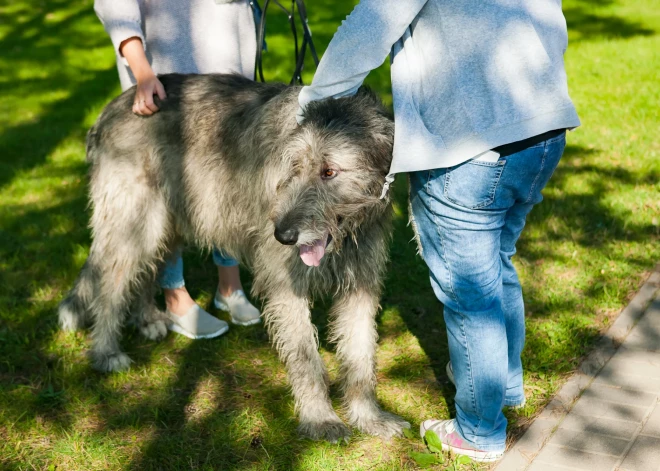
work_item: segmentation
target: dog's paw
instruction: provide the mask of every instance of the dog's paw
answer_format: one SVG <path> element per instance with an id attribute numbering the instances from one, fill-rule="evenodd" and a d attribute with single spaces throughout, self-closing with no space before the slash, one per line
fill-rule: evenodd
<path id="1" fill-rule="evenodd" d="M 64 331 L 76 331 L 82 328 L 84 323 L 84 319 L 74 308 L 71 304 L 65 300 L 60 305 L 58 309 L 58 315 L 60 328 Z"/>
<path id="2" fill-rule="evenodd" d="M 130 365 L 132 361 L 129 356 L 122 352 L 118 352 L 110 354 L 103 354 L 92 352 L 92 364 L 93 368 L 101 372 L 108 372 L 123 371 L 129 369 Z"/>
<path id="3" fill-rule="evenodd" d="M 404 428 L 411 428 L 410 424 L 402 418 L 396 415 L 383 411 L 379 410 L 376 414 L 371 414 L 367 417 L 359 418 L 352 424 L 363 433 L 375 436 L 379 436 L 388 439 L 397 436 L 402 436 Z"/>
<path id="4" fill-rule="evenodd" d="M 298 428 L 298 432 L 301 438 L 307 438 L 318 441 L 321 440 L 325 440 L 331 443 L 339 443 L 343 442 L 348 443 L 351 433 L 349 429 L 345 424 L 338 419 L 321 422 L 301 422 Z"/>
<path id="5" fill-rule="evenodd" d="M 161 320 L 155 320 L 155 321 L 142 324 L 139 329 L 140 333 L 147 338 L 151 340 L 158 341 L 162 340 L 167 334 L 167 327 L 165 322 Z"/>

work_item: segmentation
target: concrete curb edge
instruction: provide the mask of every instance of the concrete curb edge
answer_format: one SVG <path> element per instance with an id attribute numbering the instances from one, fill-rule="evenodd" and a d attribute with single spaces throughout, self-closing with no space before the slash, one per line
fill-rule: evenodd
<path id="1" fill-rule="evenodd" d="M 519 440 L 512 445 L 506 452 L 503 459 L 494 467 L 492 471 L 524 471 L 539 452 L 566 416 L 583 391 L 591 384 L 598 373 L 612 357 L 620 345 L 641 317 L 660 289 L 660 264 L 658 264 L 632 300 L 621 312 L 612 325 L 581 364 L 577 371 L 564 385 L 551 401 L 537 417 Z"/>

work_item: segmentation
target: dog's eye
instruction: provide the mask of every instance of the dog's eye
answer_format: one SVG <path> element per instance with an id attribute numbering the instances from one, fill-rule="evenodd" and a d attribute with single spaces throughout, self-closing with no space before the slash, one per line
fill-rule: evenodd
<path id="1" fill-rule="evenodd" d="M 339 172 L 335 169 L 327 168 L 322 171 L 321 178 L 325 180 L 333 179 L 333 178 L 337 176 Z"/>

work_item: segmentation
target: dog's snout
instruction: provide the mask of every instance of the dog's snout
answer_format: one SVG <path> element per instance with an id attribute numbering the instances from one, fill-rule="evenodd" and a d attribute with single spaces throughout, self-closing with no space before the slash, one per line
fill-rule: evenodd
<path id="1" fill-rule="evenodd" d="M 290 228 L 283 230 L 276 226 L 274 233 L 276 240 L 285 245 L 293 245 L 297 242 L 299 234 L 298 230 Z"/>

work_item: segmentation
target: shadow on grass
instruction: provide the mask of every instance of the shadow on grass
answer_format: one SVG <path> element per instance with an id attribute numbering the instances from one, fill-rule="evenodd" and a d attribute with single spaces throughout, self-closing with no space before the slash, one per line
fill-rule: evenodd
<path id="1" fill-rule="evenodd" d="M 0 304 L 0 401 L 0 405 L 6 418 L 16 420 L 20 417 L 52 421 L 66 428 L 72 424 L 63 412 L 67 397 L 62 394 L 62 381 L 55 372 L 59 357 L 47 348 L 57 333 L 57 320 L 54 309 L 61 290 L 66 288 L 65 274 L 74 271 L 70 250 L 78 244 L 88 244 L 85 188 L 81 184 L 76 192 L 68 188 L 51 190 L 56 204 L 45 209 L 21 206 L 5 206 L 0 214 L 3 225 L 0 235 L 0 255 L 4 270 L 0 270 Z M 63 218 L 71 223 L 66 231 L 59 230 Z M 22 400 L 11 400 L 17 393 Z"/>
<path id="2" fill-rule="evenodd" d="M 643 23 L 600 11 L 600 8 L 617 4 L 616 0 L 576 0 L 564 2 L 563 9 L 564 14 L 572 41 L 612 39 L 621 38 L 630 38 L 638 36 L 650 36 L 658 33 L 647 27 Z"/>
<path id="3" fill-rule="evenodd" d="M 75 66 L 67 70 L 66 49 L 85 50 L 100 47 L 109 43 L 101 36 L 91 34 L 80 26 L 98 23 L 91 8 L 91 4 L 71 6 L 71 2 L 49 0 L 38 6 L 33 4 L 23 15 L 23 21 L 8 21 L 12 26 L 0 42 L 3 60 L 20 64 L 17 70 L 3 66 L 3 72 L 9 80 L 0 85 L 3 95 L 17 97 L 28 102 L 36 95 L 58 91 L 66 97 L 50 102 L 40 110 L 38 117 L 0 131 L 0 153 L 9 157 L 0 162 L 0 188 L 12 180 L 17 173 L 32 169 L 45 162 L 46 158 L 66 138 L 77 133 L 81 138 L 85 135 L 82 124 L 90 109 L 108 99 L 109 94 L 117 88 L 117 73 L 114 65 L 105 69 L 97 70 Z M 51 18 L 54 13 L 63 14 L 64 18 L 60 20 Z M 21 72 L 26 73 L 33 77 L 25 77 Z"/>
<path id="4" fill-rule="evenodd" d="M 76 431 L 81 419 L 71 412 L 75 403 L 90 404 L 98 413 L 99 421 L 93 434 L 99 441 L 109 433 L 131 430 L 150 433 L 147 443 L 124 469 L 175 469 L 222 465 L 222 469 L 236 470 L 268 461 L 276 469 L 299 469 L 299 457 L 311 444 L 297 439 L 291 396 L 283 378 L 270 378 L 272 373 L 282 375 L 262 327 L 232 330 L 227 337 L 211 342 L 194 342 L 177 349 L 171 336 L 160 346 L 129 333 L 123 342 L 135 362 L 134 371 L 162 368 L 169 380 L 157 387 L 134 376 L 129 381 L 91 373 L 85 357 L 61 355 L 47 351 L 56 333 L 54 300 L 38 301 L 43 305 L 25 317 L 4 316 L 0 335 L 0 387 L 7 394 L 2 402 L 5 416 L 14 421 L 38 417 L 71 433 Z M 570 239 L 579 245 L 600 251 L 607 250 L 607 243 L 618 240 L 642 240 L 655 232 L 655 227 L 627 223 L 625 215 L 613 213 L 603 200 L 610 195 L 605 180 L 621 188 L 656 179 L 656 173 L 638 174 L 621 169 L 609 169 L 581 161 L 591 150 L 570 146 L 550 185 L 552 195 L 530 215 L 529 230 L 542 226 L 550 215 L 566 222 L 567 229 L 546 233 L 542 251 L 522 238 L 520 256 L 530 263 L 547 259 L 563 260 L 551 243 Z M 87 245 L 84 185 L 73 188 L 61 188 L 54 193 L 59 204 L 42 210 L 8 207 L 16 216 L 7 219 L 0 256 L 8 267 L 3 284 L 13 290 L 5 298 L 7 308 L 21 312 L 33 302 L 35 284 L 48 283 L 54 257 L 63 278 L 70 281 L 79 264 L 68 252 L 77 245 Z M 384 309 L 397 311 L 404 323 L 394 329 L 380 325 L 381 336 L 396 337 L 408 330 L 417 337 L 437 381 L 436 386 L 451 408 L 454 389 L 447 383 L 444 368 L 448 359 L 446 335 L 440 306 L 431 290 L 423 261 L 417 256 L 411 228 L 407 224 L 407 182 L 401 177 L 394 186 L 394 198 L 398 211 L 391 251 L 392 260 L 382 302 Z M 528 372 L 570 372 L 599 336 L 595 327 L 577 322 L 565 325 L 571 341 L 558 345 L 551 332 L 529 338 L 525 352 L 525 366 Z M 215 269 L 206 257 L 192 256 L 187 265 L 192 287 L 215 286 Z M 211 377 L 219 383 L 212 407 L 196 419 L 195 405 L 200 386 Z M 542 305 L 528 292 L 534 310 L 533 319 L 543 319 L 556 311 L 573 309 L 580 300 L 568 298 L 557 304 Z M 387 379 L 407 379 L 422 366 L 401 361 L 383 373 Z M 565 187 L 568 179 L 582 176 L 591 183 L 588 191 L 573 195 L 554 191 Z M 313 316 L 324 338 L 326 303 L 318 303 Z M 65 340 L 78 349 L 85 343 L 85 335 L 71 335 Z M 56 233 L 62 216 L 72 218 L 69 231 Z M 599 279 L 594 279 L 584 292 L 587 297 L 597 294 Z M 6 399 L 23 387 L 30 391 L 13 402 Z M 647 268 L 642 261 L 628 260 L 641 272 Z M 53 257 L 53 252 L 67 252 L 65 256 Z M 609 221 L 605 229 L 598 221 Z M 83 173 L 83 164 L 74 173 Z M 63 364 L 72 364 L 68 372 Z"/>
<path id="5" fill-rule="evenodd" d="M 3 265 L 0 275 L 0 359 L 0 385 L 3 389 L 17 387 L 34 392 L 27 404 L 8 401 L 6 395 L 2 400 L 5 412 L 15 411 L 14 418 L 33 410 L 56 418 L 64 403 L 61 386 L 51 374 L 55 359 L 46 349 L 54 334 L 56 321 L 53 312 L 59 289 L 64 288 L 62 277 L 74 271 L 71 249 L 77 245 L 88 245 L 88 240 L 85 190 L 78 177 L 77 181 L 62 181 L 62 187 L 40 189 L 51 196 L 51 202 L 29 202 L 16 205 L 4 204 L 1 210 L 0 255 Z M 2 73 L 7 79 L 0 86 L 3 95 L 28 102 L 33 99 L 32 95 L 58 91 L 66 98 L 47 101 L 36 118 L 0 130 L 0 188 L 11 182 L 18 173 L 34 169 L 41 165 L 63 140 L 73 135 L 81 139 L 84 135 L 83 122 L 90 108 L 105 100 L 116 85 L 116 71 L 112 68 L 97 70 L 65 70 L 67 47 L 78 49 L 95 48 L 104 43 L 102 37 L 86 34 L 85 25 L 96 21 L 90 4 L 76 5 L 60 0 L 16 7 L 15 13 L 1 12 L 2 22 L 11 26 L 5 30 L 0 45 L 2 52 Z M 78 163 L 61 170 L 62 176 L 83 175 L 85 167 L 82 154 Z M 47 175 L 32 175 L 32 181 L 42 177 L 59 177 L 55 171 Z"/>
<path id="6" fill-rule="evenodd" d="M 286 426 L 272 427 L 292 414 L 288 387 L 283 384 L 278 386 L 266 385 L 270 381 L 256 365 L 236 367 L 235 361 L 240 361 L 226 341 L 220 350 L 213 343 L 195 342 L 176 357 L 176 374 L 166 388 L 171 394 L 154 404 L 139 403 L 134 409 L 114 418 L 108 428 L 115 429 L 128 425 L 138 417 L 149 415 L 142 423 L 157 425 L 157 429 L 148 444 L 136 458 L 123 469 L 130 470 L 171 469 L 203 469 L 207 467 L 214 469 L 238 470 L 267 461 L 271 461 L 276 469 L 296 469 L 297 453 L 306 448 L 306 444 L 297 440 L 294 421 L 288 419 Z M 201 418 L 194 418 L 198 411 L 193 403 L 193 397 L 206 377 L 211 376 L 221 383 L 222 394 L 218 394 L 208 413 Z M 254 348 L 268 355 L 270 347 L 260 328 L 253 328 L 248 332 L 241 330 L 236 335 L 248 336 Z M 158 410 L 159 423 L 153 421 L 153 409 Z"/>

